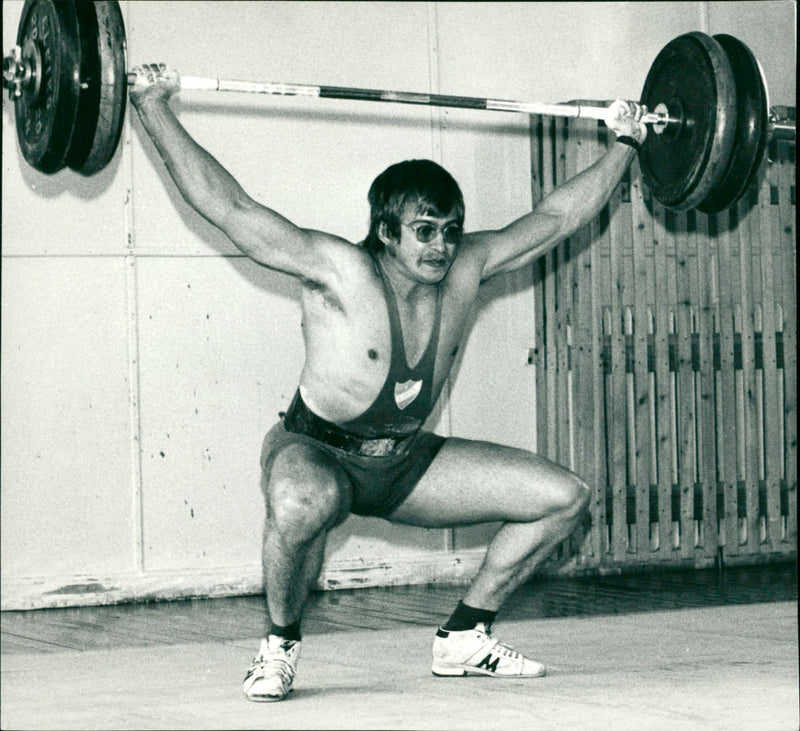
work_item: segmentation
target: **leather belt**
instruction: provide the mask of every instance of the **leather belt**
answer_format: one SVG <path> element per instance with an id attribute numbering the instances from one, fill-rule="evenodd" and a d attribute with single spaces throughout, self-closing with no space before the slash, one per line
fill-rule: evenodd
<path id="1" fill-rule="evenodd" d="M 284 426 L 290 432 L 306 435 L 326 444 L 352 454 L 363 456 L 388 456 L 397 454 L 398 448 L 408 441 L 414 434 L 394 437 L 367 438 L 347 432 L 331 422 L 323 419 L 312 412 L 303 401 L 298 390 L 283 420 Z"/>

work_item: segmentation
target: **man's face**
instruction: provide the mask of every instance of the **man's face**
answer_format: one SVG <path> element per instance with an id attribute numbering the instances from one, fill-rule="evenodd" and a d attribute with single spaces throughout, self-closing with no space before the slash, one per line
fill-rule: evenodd
<path id="1" fill-rule="evenodd" d="M 442 217 L 421 213 L 414 206 L 408 206 L 401 219 L 400 233 L 399 238 L 387 241 L 386 252 L 410 279 L 429 284 L 436 284 L 443 280 L 455 259 L 461 237 L 461 227 L 454 213 Z"/>

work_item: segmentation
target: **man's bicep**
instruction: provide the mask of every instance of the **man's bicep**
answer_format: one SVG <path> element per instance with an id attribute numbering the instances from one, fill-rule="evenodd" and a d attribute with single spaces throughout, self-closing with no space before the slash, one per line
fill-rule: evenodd
<path id="1" fill-rule="evenodd" d="M 473 241 L 472 245 L 479 251 L 483 260 L 482 281 L 499 274 L 506 273 L 528 264 L 546 252 L 561 239 L 562 223 L 560 218 L 543 211 L 534 210 L 501 230 L 479 232 L 471 235 Z"/>
<path id="2" fill-rule="evenodd" d="M 326 233 L 301 228 L 274 211 L 251 200 L 247 200 L 234 206 L 220 226 L 233 243 L 245 254 L 256 262 L 268 267 L 303 279 L 323 283 L 327 277 L 331 266 L 329 254 L 329 245 L 346 245 L 344 241 Z"/>

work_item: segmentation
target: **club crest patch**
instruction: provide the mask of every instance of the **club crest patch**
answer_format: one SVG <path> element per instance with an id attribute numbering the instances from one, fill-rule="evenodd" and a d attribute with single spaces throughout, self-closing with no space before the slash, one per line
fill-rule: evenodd
<path id="1" fill-rule="evenodd" d="M 395 401 L 399 409 L 403 410 L 411 404 L 417 397 L 420 393 L 423 382 L 422 380 L 416 381 L 410 380 L 402 383 L 396 383 L 394 389 L 394 395 Z"/>

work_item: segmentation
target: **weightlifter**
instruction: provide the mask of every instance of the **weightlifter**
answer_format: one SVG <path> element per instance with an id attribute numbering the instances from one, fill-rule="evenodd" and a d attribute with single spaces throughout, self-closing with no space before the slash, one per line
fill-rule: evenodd
<path id="1" fill-rule="evenodd" d="M 361 244 L 298 226 L 250 198 L 233 177 L 188 135 L 169 107 L 169 99 L 180 87 L 179 75 L 163 65 L 139 66 L 129 95 L 145 128 L 182 195 L 197 212 L 220 229 L 254 262 L 297 278 L 301 284 L 302 319 L 306 358 L 295 396 L 284 418 L 266 434 L 262 454 L 266 515 L 263 555 L 270 629 L 244 679 L 244 695 L 251 701 L 283 701 L 292 689 L 301 647 L 301 615 L 309 592 L 320 572 L 327 534 L 352 512 L 429 529 L 501 521 L 473 583 L 433 639 L 432 673 L 439 676 L 541 677 L 546 667 L 492 638 L 491 625 L 503 603 L 575 528 L 588 504 L 590 491 L 576 474 L 535 454 L 491 443 L 431 434 L 421 428 L 435 404 L 453 362 L 481 284 L 533 261 L 599 214 L 647 134 L 640 105 L 616 100 L 611 106 L 609 124 L 617 139 L 604 156 L 545 198 L 534 210 L 499 230 L 463 233 L 464 201 L 455 179 L 435 162 L 417 159 L 392 165 L 374 180 L 368 195 L 372 221 Z"/>

